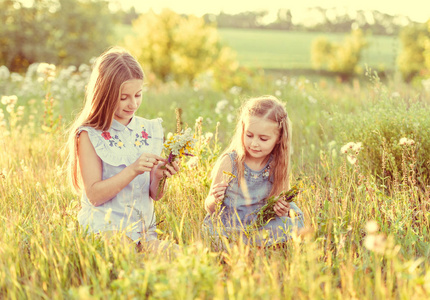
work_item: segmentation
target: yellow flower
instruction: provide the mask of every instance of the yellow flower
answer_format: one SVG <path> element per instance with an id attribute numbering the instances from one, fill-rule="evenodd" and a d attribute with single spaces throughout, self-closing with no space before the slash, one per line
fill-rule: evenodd
<path id="1" fill-rule="evenodd" d="M 233 174 L 229 172 L 225 171 L 223 171 L 223 182 L 224 180 L 227 184 L 228 183 L 234 178 L 235 178 L 237 177 Z"/>
<path id="2" fill-rule="evenodd" d="M 135 144 L 136 146 L 140 146 L 142 144 L 138 141 L 136 141 Z"/>
<path id="3" fill-rule="evenodd" d="M 122 142 L 118 142 L 118 147 L 122 147 L 123 145 L 123 143 Z"/>

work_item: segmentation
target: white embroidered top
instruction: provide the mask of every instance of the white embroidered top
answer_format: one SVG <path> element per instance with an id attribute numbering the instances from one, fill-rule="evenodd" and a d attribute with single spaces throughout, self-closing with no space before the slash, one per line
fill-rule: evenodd
<path id="1" fill-rule="evenodd" d="M 150 173 L 146 172 L 139 175 L 114 197 L 110 200 L 97 207 L 91 204 L 85 194 L 82 195 L 81 202 L 82 207 L 78 214 L 79 223 L 85 228 L 92 232 L 114 231 L 125 230 L 128 237 L 135 241 L 143 237 L 147 240 L 155 239 L 157 235 L 155 231 L 156 217 L 155 219 L 153 200 L 149 197 Z M 110 129 L 104 132 L 85 126 L 79 128 L 78 134 L 84 130 L 88 132 L 89 138 L 97 154 L 102 159 L 102 180 L 110 178 L 135 161 L 143 152 L 160 155 L 163 147 L 163 137 L 162 118 L 149 120 L 134 116 L 127 127 L 114 119 Z"/>

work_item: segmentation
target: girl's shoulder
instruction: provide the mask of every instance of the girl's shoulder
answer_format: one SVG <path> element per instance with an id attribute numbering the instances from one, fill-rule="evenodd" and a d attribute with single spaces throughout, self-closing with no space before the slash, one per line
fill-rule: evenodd
<path id="1" fill-rule="evenodd" d="M 148 119 L 142 117 L 136 116 L 132 119 L 136 122 L 137 125 L 153 128 L 162 128 L 162 122 L 163 122 L 162 118 Z"/>

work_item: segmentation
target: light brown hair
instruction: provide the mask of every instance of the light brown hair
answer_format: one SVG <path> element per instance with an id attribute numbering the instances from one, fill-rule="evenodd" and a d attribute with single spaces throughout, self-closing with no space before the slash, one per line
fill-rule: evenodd
<path id="1" fill-rule="evenodd" d="M 89 126 L 104 131 L 109 129 L 119 102 L 122 88 L 125 82 L 135 79 L 144 79 L 144 73 L 139 63 L 129 52 L 122 48 L 118 47 L 112 47 L 100 55 L 95 61 L 88 85 L 86 89 L 83 109 L 78 115 L 76 119 L 70 127 L 69 132 L 69 136 L 67 145 L 68 151 L 69 174 L 72 186 L 76 192 L 81 192 L 81 187 L 80 178 L 78 174 L 77 149 L 78 135 L 78 130 L 80 126 Z"/>
<path id="2" fill-rule="evenodd" d="M 273 158 L 270 167 L 270 172 L 273 183 L 272 189 L 268 197 L 276 195 L 289 188 L 291 145 L 292 128 L 288 115 L 283 103 L 275 97 L 270 95 L 250 99 L 243 104 L 239 111 L 239 118 L 230 144 L 225 151 L 224 154 L 234 151 L 236 152 L 236 163 L 238 174 L 238 182 L 240 183 L 244 176 L 244 164 L 246 153 L 243 140 L 245 123 L 250 117 L 254 116 L 273 121 L 278 124 L 279 132 L 279 141 L 272 151 Z"/>

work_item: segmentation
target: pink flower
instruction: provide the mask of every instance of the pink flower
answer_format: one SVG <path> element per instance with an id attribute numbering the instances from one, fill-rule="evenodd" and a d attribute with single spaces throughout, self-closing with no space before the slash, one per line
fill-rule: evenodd
<path id="1" fill-rule="evenodd" d="M 142 131 L 141 134 L 142 134 L 142 138 L 147 139 L 148 139 L 148 133 L 146 131 Z"/>
<path id="2" fill-rule="evenodd" d="M 103 132 L 101 133 L 103 134 L 101 134 L 104 139 L 106 140 L 110 140 L 112 138 L 109 132 L 105 131 Z"/>

